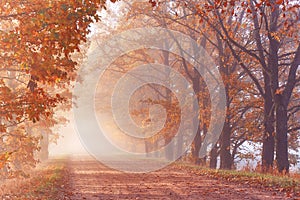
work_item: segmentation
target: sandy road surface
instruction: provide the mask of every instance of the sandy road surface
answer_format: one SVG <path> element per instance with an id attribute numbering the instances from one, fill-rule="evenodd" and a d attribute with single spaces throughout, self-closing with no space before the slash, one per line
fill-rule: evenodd
<path id="1" fill-rule="evenodd" d="M 127 173 L 116 171 L 105 166 L 96 161 L 86 159 L 82 160 L 76 159 L 68 162 L 69 174 L 68 172 L 69 186 L 68 199 L 77 200 L 86 199 L 90 200 L 103 199 L 209 199 L 236 200 L 247 199 L 288 199 L 284 195 L 247 186 L 212 179 L 208 177 L 196 175 L 184 168 L 180 168 L 173 166 L 169 166 L 156 172 L 146 173 Z"/>

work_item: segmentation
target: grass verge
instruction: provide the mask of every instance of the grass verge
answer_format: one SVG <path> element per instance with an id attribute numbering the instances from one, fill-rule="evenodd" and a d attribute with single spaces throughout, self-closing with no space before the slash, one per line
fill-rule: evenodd
<path id="1" fill-rule="evenodd" d="M 6 181 L 1 185 L 0 190 L 0 199 L 4 200 L 8 199 L 27 200 L 36 200 L 34 199 L 44 200 L 63 199 L 65 186 L 64 183 L 64 174 L 66 169 L 64 163 L 50 163 L 45 166 L 35 170 L 30 174 L 29 178 L 20 178 Z"/>
<path id="2" fill-rule="evenodd" d="M 248 185 L 252 187 L 257 187 L 276 192 L 285 192 L 289 196 L 295 196 L 300 197 L 300 180 L 297 175 L 280 175 L 268 174 L 253 172 L 246 171 L 224 170 L 219 170 L 211 169 L 189 164 L 183 163 L 177 163 L 176 166 L 182 168 L 182 167 L 186 168 L 190 170 L 194 173 L 198 175 L 207 176 L 211 178 L 232 182 L 239 184 Z"/>

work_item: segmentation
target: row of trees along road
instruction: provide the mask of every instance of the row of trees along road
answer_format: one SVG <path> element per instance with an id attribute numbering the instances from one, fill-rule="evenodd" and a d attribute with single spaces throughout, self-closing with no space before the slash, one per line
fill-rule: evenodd
<path id="1" fill-rule="evenodd" d="M 290 164 L 296 164 L 299 154 L 299 112 L 300 108 L 299 99 L 299 69 L 300 61 L 299 24 L 300 11 L 298 3 L 293 1 L 254 0 L 244 1 L 221 0 L 207 1 L 162 1 L 149 1 L 150 5 L 143 2 L 133 2 L 121 4 L 125 7 L 121 17 L 117 12 L 115 17 L 120 21 L 117 27 L 107 27 L 105 31 L 95 37 L 99 40 L 106 40 L 107 35 L 137 27 L 154 26 L 167 28 L 180 31 L 190 36 L 211 55 L 214 59 L 222 76 L 226 91 L 226 118 L 221 136 L 218 142 L 204 158 L 199 159 L 199 152 L 210 122 L 210 98 L 206 84 L 198 73 L 185 60 L 171 53 L 163 51 L 154 53 L 150 50 L 139 50 L 119 58 L 114 64 L 108 77 L 117 76 L 126 73 L 133 67 L 142 63 L 151 63 L 155 62 L 170 66 L 183 74 L 190 83 L 196 93 L 201 112 L 197 114 L 196 119 L 200 121 L 196 136 L 190 150 L 190 157 L 193 162 L 205 164 L 209 162 L 210 167 L 216 168 L 218 157 L 220 157 L 220 167 L 224 169 L 234 168 L 235 160 L 257 156 L 256 152 L 261 152 L 262 171 L 271 171 L 275 159 L 279 172 L 288 172 Z M 154 149 L 159 144 L 167 144 L 173 135 L 171 126 L 176 128 L 180 113 L 176 106 L 176 98 L 167 90 L 154 85 L 150 87 L 143 87 L 138 95 L 144 100 L 139 103 L 135 101 L 135 109 L 132 113 L 141 124 L 149 116 L 144 104 L 161 104 L 169 113 L 166 125 L 158 137 L 149 139 L 148 144 L 152 143 Z M 152 102 L 147 101 L 149 93 L 155 93 L 158 97 Z M 250 145 L 258 148 L 253 152 L 242 149 Z M 176 148 L 186 148 L 184 140 L 176 142 L 181 144 Z M 177 152 L 166 152 L 166 157 L 174 156 Z M 103 30 L 103 24 L 100 23 L 99 28 Z M 191 127 L 187 127 L 187 131 L 191 130 Z M 166 42 L 165 45 L 174 45 Z M 127 13 L 125 18 L 123 13 Z"/>
<path id="2" fill-rule="evenodd" d="M 114 29 L 110 29 L 110 33 L 135 27 L 158 26 L 181 31 L 191 36 L 215 59 L 224 82 L 227 96 L 226 101 L 227 113 L 223 131 L 219 141 L 206 157 L 199 159 L 199 150 L 206 134 L 211 113 L 208 91 L 204 81 L 194 69 L 180 57 L 167 52 L 136 51 L 124 60 L 131 63 L 148 62 L 155 60 L 179 70 L 190 82 L 198 97 L 198 102 L 202 112 L 195 115 L 195 120 L 199 120 L 199 127 L 191 148 L 191 160 L 196 163 L 205 163 L 209 161 L 211 167 L 216 167 L 217 159 L 220 155 L 221 163 L 220 167 L 228 169 L 233 167 L 235 158 L 245 156 L 241 149 L 244 143 L 262 144 L 262 165 L 264 171 L 269 171 L 273 166 L 274 158 L 280 172 L 284 171 L 288 172 L 293 151 L 299 147 L 299 76 L 298 67 L 300 63 L 299 31 L 299 6 L 297 1 L 269 0 L 254 1 L 214 0 L 197 1 L 193 0 L 181 1 L 157 1 L 151 0 L 147 2 L 126 2 L 128 12 L 122 13 L 127 15 L 118 18 L 121 23 Z M 40 148 L 42 128 L 46 134 L 52 133 L 52 127 L 60 121 L 54 114 L 55 111 L 70 107 L 70 84 L 76 78 L 77 64 L 70 56 L 75 52 L 80 52 L 80 45 L 86 41 L 89 24 L 100 19 L 96 11 L 106 5 L 104 0 L 76 1 L 59 1 L 41 0 L 20 1 L 0 1 L 0 70 L 0 134 L 0 165 L 3 176 L 13 169 L 17 171 L 37 163 L 33 153 Z M 143 101 L 144 104 L 160 104 L 167 108 L 167 123 L 159 138 L 151 138 L 147 144 L 161 145 L 168 143 L 178 123 L 179 114 L 178 103 L 170 91 L 156 86 L 142 88 L 141 94 L 154 90 L 158 97 L 153 102 Z M 183 137 L 177 143 L 177 149 L 186 148 Z M 138 120 L 144 121 L 141 110 L 134 110 Z M 168 157 L 174 156 L 175 152 L 167 152 Z M 124 62 L 121 57 L 117 62 Z M 188 131 L 195 127 L 187 127 Z M 152 141 L 161 141 L 156 144 Z"/>

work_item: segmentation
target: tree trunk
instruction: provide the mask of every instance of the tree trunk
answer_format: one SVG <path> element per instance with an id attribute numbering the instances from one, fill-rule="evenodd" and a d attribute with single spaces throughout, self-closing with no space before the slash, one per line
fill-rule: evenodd
<path id="1" fill-rule="evenodd" d="M 229 123 L 226 119 L 226 123 L 225 121 L 224 126 L 221 136 L 220 143 L 220 157 L 221 161 L 220 166 L 221 169 L 231 169 L 232 165 L 232 159 L 230 151 L 230 135 L 231 137 Z"/>
<path id="2" fill-rule="evenodd" d="M 48 159 L 49 153 L 48 149 L 49 143 L 49 136 L 47 131 L 43 131 L 41 132 L 42 138 L 40 142 L 40 145 L 41 147 L 39 155 L 40 155 L 39 157 L 41 161 L 44 161 Z"/>
<path id="3" fill-rule="evenodd" d="M 278 170 L 281 174 L 283 172 L 288 173 L 289 171 L 288 149 L 288 134 L 287 136 L 288 128 L 287 105 L 284 101 L 284 99 L 281 94 L 276 94 L 275 98 L 276 106 L 276 162 Z"/>
<path id="4" fill-rule="evenodd" d="M 300 44 L 299 44 L 296 51 L 295 56 L 290 69 L 288 77 L 288 80 L 286 84 L 285 90 L 280 91 L 277 90 L 275 93 L 276 117 L 276 160 L 278 169 L 281 173 L 285 171 L 287 174 L 289 171 L 288 148 L 288 115 L 287 111 L 291 96 L 294 88 L 296 84 L 296 74 L 298 69 L 300 65 Z"/>
<path id="5" fill-rule="evenodd" d="M 215 169 L 217 168 L 217 164 L 218 152 L 218 148 L 216 143 L 215 145 L 212 149 L 210 153 L 210 168 Z"/>
<path id="6" fill-rule="evenodd" d="M 274 147 L 275 143 L 274 138 L 274 132 L 273 119 L 269 117 L 265 116 L 265 122 L 264 127 L 265 125 L 265 131 L 263 141 L 262 160 L 262 171 L 264 172 L 268 172 L 273 168 L 274 154 Z M 266 113 L 265 114 L 266 116 Z"/>
<path id="7" fill-rule="evenodd" d="M 274 110 L 273 108 L 271 82 L 269 77 L 265 72 L 264 77 L 265 88 L 264 109 L 264 130 L 263 140 L 262 161 L 262 171 L 264 172 L 268 172 L 273 168 L 274 154 L 274 147 L 275 143 L 274 136 Z"/>
<path id="8" fill-rule="evenodd" d="M 173 147 L 169 146 L 168 148 L 165 148 L 165 158 L 168 160 L 173 160 L 174 156 L 174 145 Z M 170 58 L 170 52 L 168 51 L 164 51 L 162 52 L 163 56 L 163 64 L 166 66 L 170 66 L 169 60 Z M 166 95 L 166 100 L 170 106 L 172 103 L 172 93 L 167 87 L 165 91 Z M 165 73 L 165 77 L 167 82 L 170 82 L 170 71 L 166 70 Z M 172 138 L 169 138 L 168 136 L 164 138 L 165 140 L 165 147 L 171 142 Z M 169 49 L 169 45 L 168 41 L 165 41 L 164 44 L 166 49 Z M 165 26 L 164 24 L 163 26 Z"/>
<path id="9" fill-rule="evenodd" d="M 293 61 L 289 72 L 288 79 L 285 90 L 281 90 L 278 88 L 276 88 L 274 97 L 276 113 L 276 161 L 279 173 L 283 172 L 288 173 L 289 171 L 288 146 L 288 113 L 287 111 L 292 92 L 296 84 L 296 78 L 297 70 L 300 65 L 300 45 L 298 45 L 295 55 L 295 57 Z"/>
<path id="10" fill-rule="evenodd" d="M 266 148 L 262 150 L 268 151 L 264 160 L 266 164 L 264 170 L 269 171 L 273 165 L 274 157 L 274 148 L 275 142 L 274 138 L 275 134 L 274 129 L 275 116 L 274 118 L 275 109 L 275 105 L 274 96 L 279 85 L 279 62 L 278 53 L 280 44 L 278 40 L 271 35 L 271 33 L 276 33 L 278 30 L 278 19 L 280 14 L 279 11 L 279 5 L 275 3 L 275 0 L 272 0 L 271 3 L 274 7 L 274 11 L 270 15 L 269 34 L 268 32 L 269 44 L 269 53 L 267 61 L 268 65 L 267 69 L 269 70 L 269 74 L 264 71 L 265 83 L 265 117 L 267 114 L 266 125 L 266 137 L 264 143 L 266 143 Z"/>
<path id="11" fill-rule="evenodd" d="M 196 164 L 200 164 L 199 153 L 202 143 L 201 132 L 199 124 L 199 115 L 198 110 L 197 113 L 193 120 L 193 131 L 196 131 L 196 134 L 194 139 L 192 143 L 191 150 L 192 162 Z M 194 110 L 197 110 L 198 106 L 199 106 L 199 97 L 198 95 L 200 91 L 200 84 L 199 82 L 200 76 L 199 74 L 195 74 L 195 76 L 192 80 L 193 85 L 193 89 L 194 91 L 197 96 L 197 103 L 198 105 L 194 105 Z"/>
<path id="12" fill-rule="evenodd" d="M 203 167 L 206 163 L 206 156 L 200 158 L 199 155 L 200 149 L 202 146 L 202 144 L 201 131 L 199 127 L 196 133 L 196 135 L 191 146 L 191 151 L 192 161 L 193 163 L 199 165 L 203 165 Z"/>
<path id="13" fill-rule="evenodd" d="M 169 148 L 165 148 L 165 158 L 168 160 L 172 160 L 174 159 L 173 155 L 174 157 L 174 147 L 170 146 L 167 147 Z M 170 143 L 172 138 L 168 138 L 166 139 L 165 140 L 165 147 Z"/>
<path id="14" fill-rule="evenodd" d="M 193 141 L 191 148 L 192 162 L 196 164 L 199 164 L 199 151 L 201 147 L 202 140 L 201 139 L 201 133 L 199 127 L 196 133 L 196 135 Z"/>

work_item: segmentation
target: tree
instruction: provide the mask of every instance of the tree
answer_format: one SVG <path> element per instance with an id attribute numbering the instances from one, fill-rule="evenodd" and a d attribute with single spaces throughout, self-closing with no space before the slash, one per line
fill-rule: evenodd
<path id="1" fill-rule="evenodd" d="M 0 7 L 1 11 L 0 20 L 0 93 L 1 104 L 0 111 L 1 155 L 9 155 L 12 159 L 15 154 L 15 160 L 22 157 L 25 158 L 33 153 L 37 148 L 40 138 L 35 137 L 26 131 L 25 124 L 31 121 L 35 123 L 40 120 L 47 121 L 51 121 L 56 107 L 61 104 L 65 104 L 70 100 L 68 95 L 71 81 L 76 78 L 77 63 L 71 59 L 72 53 L 80 51 L 80 44 L 86 41 L 87 34 L 91 31 L 88 28 L 90 23 L 99 20 L 97 13 L 98 8 L 104 8 L 106 2 L 101 0 L 87 1 L 47 1 L 49 0 L 37 1 L 33 0 L 27 1 L 0 1 Z M 21 142 L 12 146 L 11 140 L 17 140 Z M 10 159 L 5 159 L 2 164 L 3 165 Z M 29 146 L 24 146 L 28 144 L 24 141 L 28 142 Z"/>
<path id="2" fill-rule="evenodd" d="M 230 1 L 208 1 L 193 7 L 194 11 L 210 26 L 211 26 L 231 50 L 232 55 L 253 81 L 264 100 L 264 121 L 265 133 L 263 141 L 262 162 L 264 170 L 267 171 L 273 166 L 275 139 L 276 137 L 276 159 L 278 168 L 280 172 L 289 170 L 288 153 L 288 141 L 287 137 L 288 133 L 288 122 L 287 113 L 289 102 L 291 96 L 297 80 L 296 73 L 299 63 L 299 45 L 297 32 L 293 27 L 299 26 L 298 18 L 299 16 L 299 6 L 282 1 L 263 1 L 259 2 L 253 1 L 244 1 L 240 2 Z M 224 16 L 232 15 L 236 17 L 245 10 L 248 11 L 242 23 L 234 22 L 240 26 L 245 26 L 245 30 L 248 35 L 248 39 L 243 41 L 238 41 L 235 37 L 232 27 L 224 20 Z M 281 76 L 281 71 L 289 70 L 288 76 Z M 259 66 L 260 72 L 256 71 L 254 66 Z M 259 76 L 263 76 L 263 83 L 260 79 Z M 245 38 L 245 33 L 241 33 Z M 214 19 L 217 19 L 218 25 Z M 293 62 L 287 63 L 288 60 Z"/>

